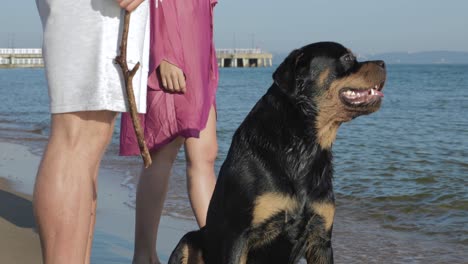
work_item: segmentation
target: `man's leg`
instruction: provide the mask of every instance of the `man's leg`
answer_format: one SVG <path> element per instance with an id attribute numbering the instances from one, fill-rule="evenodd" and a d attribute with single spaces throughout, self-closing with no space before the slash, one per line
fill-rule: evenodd
<path id="1" fill-rule="evenodd" d="M 91 230 L 90 226 L 95 215 L 92 205 L 96 198 L 96 176 L 101 158 L 111 138 L 116 114 L 108 111 L 90 111 L 52 115 L 51 134 L 39 168 L 34 191 L 34 210 L 39 230 L 44 262 L 45 264 L 58 263 L 85 263 L 89 234 Z"/>
<path id="2" fill-rule="evenodd" d="M 90 264 L 91 253 L 92 249 L 92 244 L 94 235 L 94 231 L 96 220 L 97 197 L 97 192 L 96 191 L 91 207 L 91 211 L 92 213 L 90 217 L 90 226 L 88 236 L 88 240 L 86 254 L 86 264 Z M 95 190 L 97 191 L 98 189 L 98 182 L 99 164 L 94 175 Z"/>

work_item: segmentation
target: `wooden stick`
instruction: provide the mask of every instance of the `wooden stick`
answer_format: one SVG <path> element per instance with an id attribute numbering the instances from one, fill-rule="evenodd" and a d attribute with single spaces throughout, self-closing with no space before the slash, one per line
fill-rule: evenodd
<path id="1" fill-rule="evenodd" d="M 152 161 L 146 143 L 144 139 L 144 134 L 140 122 L 135 101 L 135 98 L 133 90 L 133 85 L 132 81 L 134 76 L 139 69 L 140 63 L 138 62 L 131 71 L 129 71 L 127 61 L 127 45 L 129 29 L 130 17 L 131 12 L 127 11 L 125 13 L 123 33 L 122 36 L 120 50 L 120 54 L 114 59 L 119 65 L 122 70 L 123 76 L 124 76 L 128 103 L 131 117 L 140 150 L 141 155 L 143 159 L 145 168 L 147 168 L 151 165 Z"/>

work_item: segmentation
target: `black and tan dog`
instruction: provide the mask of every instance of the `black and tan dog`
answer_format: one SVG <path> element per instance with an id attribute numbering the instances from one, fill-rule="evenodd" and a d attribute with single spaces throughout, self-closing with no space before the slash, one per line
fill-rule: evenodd
<path id="1" fill-rule="evenodd" d="M 339 44 L 331 42 L 320 42 L 293 51 L 273 74 L 274 82 L 268 91 L 258 102 L 235 133 L 227 158 L 222 166 L 208 212 L 207 224 L 203 229 L 185 234 L 171 256 L 169 263 L 243 264 L 266 263 L 295 263 L 304 256 L 308 263 L 333 263 L 331 239 L 335 208 L 332 180 L 333 172 L 331 148 L 340 124 L 361 115 L 369 114 L 378 110 L 381 104 L 382 90 L 386 77 L 385 65 L 383 61 L 358 62 L 352 52 Z"/>

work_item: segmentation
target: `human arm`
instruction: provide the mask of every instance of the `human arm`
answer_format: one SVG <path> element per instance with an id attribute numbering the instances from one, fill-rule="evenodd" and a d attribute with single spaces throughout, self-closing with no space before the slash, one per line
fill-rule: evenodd
<path id="1" fill-rule="evenodd" d="M 156 0 L 151 2 L 150 6 L 151 14 L 150 61 L 150 76 L 148 80 L 148 85 L 150 89 L 160 89 L 167 92 L 174 93 L 184 93 L 187 74 L 185 68 L 184 51 L 182 41 L 182 34 L 178 17 L 185 5 L 179 1 L 166 0 L 162 1 Z"/>

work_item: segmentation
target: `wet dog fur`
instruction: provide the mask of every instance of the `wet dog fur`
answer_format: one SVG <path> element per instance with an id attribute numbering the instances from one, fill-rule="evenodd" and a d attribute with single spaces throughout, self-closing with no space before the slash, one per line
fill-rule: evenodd
<path id="1" fill-rule="evenodd" d="M 302 256 L 310 263 L 333 263 L 333 253 L 331 241 L 335 209 L 335 200 L 332 183 L 333 171 L 331 148 L 340 125 L 357 117 L 377 111 L 381 104 L 382 90 L 386 77 L 384 61 L 372 61 L 358 62 L 352 52 L 340 44 L 331 42 L 319 42 L 292 51 L 273 74 L 273 83 L 265 95 L 260 99 L 234 134 L 228 155 L 221 168 L 207 216 L 207 225 L 202 229 L 188 233 L 181 240 L 171 255 L 169 263 L 243 264 L 268 263 L 297 263 Z"/>

